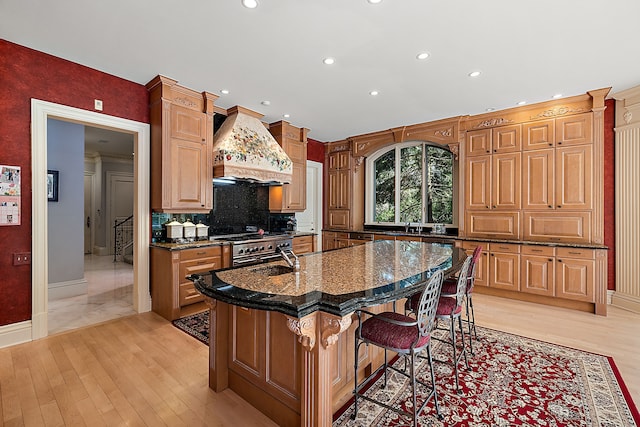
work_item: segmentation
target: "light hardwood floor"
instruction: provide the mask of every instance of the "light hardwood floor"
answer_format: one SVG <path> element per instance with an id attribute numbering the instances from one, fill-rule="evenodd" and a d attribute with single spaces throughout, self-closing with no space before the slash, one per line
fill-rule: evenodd
<path id="1" fill-rule="evenodd" d="M 208 348 L 153 313 L 145 313 L 115 320 L 0 350 L 0 424 L 7 426 L 35 425 L 102 426 L 132 425 L 163 426 L 271 426 L 276 425 L 229 390 L 218 394 L 208 389 Z M 640 346 L 640 315 L 611 307 L 607 317 L 481 295 L 474 295 L 478 324 L 484 326 L 585 350 L 613 356 L 636 402 L 640 401 L 640 370 L 636 363 Z"/>

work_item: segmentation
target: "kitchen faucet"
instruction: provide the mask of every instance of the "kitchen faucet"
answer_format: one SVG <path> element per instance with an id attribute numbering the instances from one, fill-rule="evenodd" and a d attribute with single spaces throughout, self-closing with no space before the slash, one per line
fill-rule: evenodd
<path id="1" fill-rule="evenodd" d="M 300 265 L 298 256 L 291 250 L 289 250 L 290 255 L 296 260 L 292 261 L 290 257 L 286 254 L 286 250 L 285 250 L 281 248 L 277 248 L 276 250 L 282 257 L 290 267 L 297 271 L 300 269 Z"/>

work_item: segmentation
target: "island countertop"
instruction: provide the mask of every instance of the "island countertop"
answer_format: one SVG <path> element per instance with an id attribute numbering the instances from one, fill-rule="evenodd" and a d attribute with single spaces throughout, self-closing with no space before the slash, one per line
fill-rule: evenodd
<path id="1" fill-rule="evenodd" d="M 379 240 L 361 245 L 325 252 L 318 252 L 301 256 L 299 271 L 280 274 L 278 270 L 286 271 L 286 263 L 280 261 L 232 269 L 221 270 L 188 277 L 195 282 L 196 289 L 205 296 L 231 304 L 256 309 L 277 311 L 290 316 L 300 318 L 316 311 L 342 316 L 363 307 L 401 299 L 421 290 L 433 271 L 443 269 L 447 276 L 457 271 L 467 257 L 463 250 L 447 245 L 420 242 Z"/>

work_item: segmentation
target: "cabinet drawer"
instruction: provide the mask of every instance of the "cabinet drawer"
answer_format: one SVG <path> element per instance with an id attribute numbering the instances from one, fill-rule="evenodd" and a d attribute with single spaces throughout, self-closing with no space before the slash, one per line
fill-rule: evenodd
<path id="1" fill-rule="evenodd" d="M 561 259 L 562 258 L 572 258 L 591 259 L 595 259 L 595 250 L 591 249 L 575 248 L 557 248 L 556 252 L 556 256 Z"/>
<path id="2" fill-rule="evenodd" d="M 373 240 L 373 234 L 365 233 L 352 233 L 354 232 L 350 233 L 350 239 L 357 240 Z"/>
<path id="3" fill-rule="evenodd" d="M 509 253 L 516 254 L 520 253 L 520 245 L 514 244 L 491 243 L 489 247 L 490 251 L 492 252 Z"/>
<path id="4" fill-rule="evenodd" d="M 204 300 L 204 296 L 197 292 L 193 283 L 184 283 L 179 286 L 179 305 L 183 306 L 203 301 Z"/>
<path id="5" fill-rule="evenodd" d="M 520 213 L 517 211 L 478 211 L 474 212 L 468 211 L 466 216 L 468 233 L 470 237 L 490 237 L 504 239 L 511 239 L 515 240 L 519 238 L 520 232 Z"/>
<path id="6" fill-rule="evenodd" d="M 583 242 L 588 243 L 591 239 L 591 212 L 559 212 L 524 212 L 524 239 L 533 241 L 578 242 Z"/>
<path id="7" fill-rule="evenodd" d="M 180 260 L 185 261 L 202 258 L 217 257 L 221 256 L 222 251 L 220 246 L 212 246 L 210 247 L 206 247 L 184 250 L 180 252 Z"/>
<path id="8" fill-rule="evenodd" d="M 187 281 L 186 276 L 193 274 L 202 273 L 208 272 L 208 271 L 220 269 L 222 265 L 221 261 L 221 257 L 212 257 L 208 258 L 205 258 L 194 260 L 180 262 L 179 275 L 180 283 Z"/>
<path id="9" fill-rule="evenodd" d="M 547 246 L 534 246 L 524 245 L 521 249 L 521 254 L 526 255 L 544 256 L 553 257 L 555 254 L 555 248 Z"/>

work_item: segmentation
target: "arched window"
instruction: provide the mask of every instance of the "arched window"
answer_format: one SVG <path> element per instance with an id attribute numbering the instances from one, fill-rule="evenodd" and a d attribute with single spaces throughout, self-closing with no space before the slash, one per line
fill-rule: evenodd
<path id="1" fill-rule="evenodd" d="M 367 180 L 366 209 L 366 222 L 373 224 L 404 224 L 408 223 L 431 224 L 435 223 L 456 224 L 455 215 L 455 182 L 453 154 L 442 146 L 424 142 L 413 142 L 386 147 L 368 158 L 366 162 Z"/>

